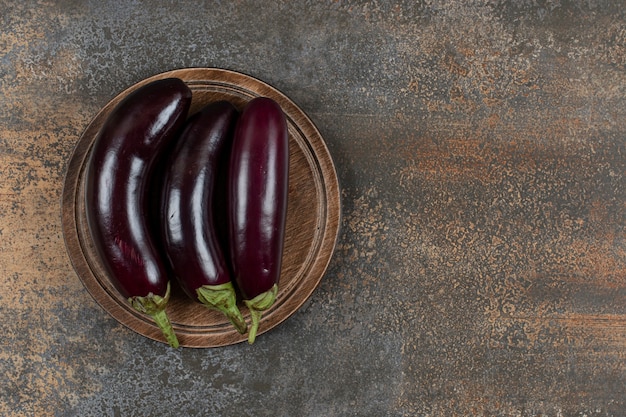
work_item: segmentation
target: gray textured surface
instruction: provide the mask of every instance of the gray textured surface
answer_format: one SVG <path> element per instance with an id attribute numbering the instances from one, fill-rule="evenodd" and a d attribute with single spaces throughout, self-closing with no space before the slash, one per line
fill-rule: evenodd
<path id="1" fill-rule="evenodd" d="M 622 2 L 592 1 L 277 1 L 192 2 L 156 1 L 0 1 L 0 333 L 0 414 L 6 416 L 479 416 L 626 416 L 626 16 Z M 319 127 L 334 157 L 343 191 L 343 225 L 336 253 L 318 290 L 298 313 L 254 343 L 209 350 L 173 350 L 135 334 L 117 323 L 90 298 L 71 268 L 63 246 L 59 203 L 66 163 L 82 131 L 101 106 L 127 86 L 154 74 L 179 67 L 221 66 L 253 75 L 279 88 L 303 108 Z"/>

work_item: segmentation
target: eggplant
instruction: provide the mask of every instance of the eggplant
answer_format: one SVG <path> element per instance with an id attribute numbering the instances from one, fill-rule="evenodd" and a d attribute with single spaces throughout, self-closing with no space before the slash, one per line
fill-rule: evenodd
<path id="1" fill-rule="evenodd" d="M 262 313 L 273 305 L 276 299 L 281 268 L 287 210 L 289 162 L 288 134 L 286 118 L 280 106 L 271 98 L 259 97 L 251 100 L 244 108 L 236 126 L 232 146 L 228 177 L 228 204 L 229 250 L 234 279 L 250 312 L 252 322 L 249 328 L 248 343 L 254 343 Z"/>
<path id="2" fill-rule="evenodd" d="M 224 313 L 239 332 L 245 334 L 247 325 L 237 305 L 236 295 L 228 265 L 221 246 L 214 213 L 220 206 L 215 202 L 221 162 L 228 153 L 238 112 L 232 104 L 226 101 L 220 101 L 209 104 L 189 118 L 173 150 L 164 174 L 162 205 L 165 252 L 180 286 L 189 297 L 200 302 L 207 307 Z"/>
<path id="3" fill-rule="evenodd" d="M 172 347 L 178 347 L 178 341 L 165 310 L 170 294 L 170 283 L 165 264 L 158 250 L 159 233 L 150 225 L 150 189 L 155 163 L 169 143 L 174 140 L 185 121 L 191 102 L 192 92 L 181 79 L 169 78 L 151 82 L 133 91 L 111 111 L 94 142 L 85 177 L 85 205 L 88 227 L 96 250 L 114 285 L 135 309 L 152 317 Z"/>

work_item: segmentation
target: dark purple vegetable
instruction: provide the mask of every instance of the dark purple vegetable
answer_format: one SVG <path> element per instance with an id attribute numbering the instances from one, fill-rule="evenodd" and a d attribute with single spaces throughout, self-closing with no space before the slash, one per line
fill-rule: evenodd
<path id="1" fill-rule="evenodd" d="M 171 346 L 177 348 L 178 342 L 165 311 L 170 293 L 169 279 L 155 242 L 159 233 L 152 229 L 149 222 L 150 207 L 148 207 L 150 182 L 155 162 L 164 148 L 173 140 L 184 122 L 191 102 L 191 91 L 181 79 L 170 78 L 152 82 L 133 91 L 115 107 L 104 124 L 94 143 L 86 174 L 86 213 L 90 232 L 96 249 L 115 286 L 129 301 L 134 308 L 153 317 Z"/>
<path id="2" fill-rule="evenodd" d="M 237 123 L 232 146 L 228 180 L 229 230 L 231 264 L 237 285 L 242 294 L 244 302 L 250 310 L 252 320 L 248 340 L 250 344 L 254 342 L 262 312 L 272 306 L 277 295 L 282 258 L 287 207 L 289 154 L 287 125 L 285 116 L 280 107 L 275 101 L 264 97 L 251 100 L 244 109 Z"/>
<path id="3" fill-rule="evenodd" d="M 236 304 L 236 294 L 230 278 L 230 272 L 218 238 L 213 210 L 213 206 L 219 170 L 219 163 L 227 154 L 232 141 L 232 135 L 238 113 L 233 105 L 225 101 L 210 103 L 188 120 L 166 167 L 163 186 L 162 209 L 164 220 L 165 249 L 171 265 L 180 285 L 188 296 L 210 308 L 223 312 L 241 334 L 245 333 L 247 326 Z"/>

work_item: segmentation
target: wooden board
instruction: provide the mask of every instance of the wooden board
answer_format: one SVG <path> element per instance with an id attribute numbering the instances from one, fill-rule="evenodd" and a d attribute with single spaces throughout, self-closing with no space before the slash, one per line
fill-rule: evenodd
<path id="1" fill-rule="evenodd" d="M 276 303 L 264 313 L 259 329 L 259 335 L 275 327 L 294 313 L 307 300 L 318 285 L 328 265 L 338 236 L 340 216 L 340 198 L 336 171 L 327 148 L 319 132 L 305 113 L 286 96 L 271 86 L 255 78 L 236 72 L 213 68 L 193 68 L 167 72 L 146 79 L 129 88 L 110 101 L 96 116 L 81 136 L 69 163 L 64 186 L 62 206 L 63 230 L 68 252 L 75 270 L 89 292 L 102 307 L 121 323 L 147 337 L 166 342 L 151 318 L 134 310 L 114 287 L 101 264 L 94 249 L 86 223 L 84 200 L 84 177 L 91 146 L 105 120 L 116 104 L 133 90 L 156 79 L 178 77 L 185 81 L 193 92 L 190 115 L 211 101 L 226 99 L 240 109 L 252 98 L 258 96 L 270 97 L 279 103 L 287 116 L 289 131 L 290 158 L 288 211 L 283 264 Z M 210 310 L 186 297 L 175 284 L 167 311 L 182 347 L 217 347 L 245 341 L 247 336 L 239 334 L 221 314 Z M 249 313 L 242 304 L 242 312 L 249 323 Z"/>

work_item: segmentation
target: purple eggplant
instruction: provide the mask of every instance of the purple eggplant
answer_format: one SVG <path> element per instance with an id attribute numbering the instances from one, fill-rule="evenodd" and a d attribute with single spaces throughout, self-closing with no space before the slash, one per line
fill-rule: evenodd
<path id="1" fill-rule="evenodd" d="M 163 214 L 165 250 L 173 271 L 181 287 L 189 297 L 225 314 L 240 333 L 245 333 L 247 327 L 244 319 L 237 306 L 236 295 L 227 262 L 224 256 L 216 226 L 214 212 L 214 203 L 220 163 L 229 150 L 238 113 L 233 105 L 225 101 L 219 101 L 210 104 L 189 118 L 173 150 L 165 171 L 161 209 Z"/>
<path id="2" fill-rule="evenodd" d="M 160 256 L 156 240 L 160 235 L 150 224 L 150 187 L 155 164 L 160 154 L 177 135 L 185 120 L 191 103 L 192 92 L 181 79 L 169 78 L 148 83 L 132 92 L 113 109 L 101 129 L 94 143 L 86 173 L 86 214 L 89 228 L 95 248 L 114 285 L 135 309 L 152 317 L 172 347 L 178 347 L 178 343 L 165 310 L 170 294 L 170 284 L 165 264 Z"/>
<path id="3" fill-rule="evenodd" d="M 277 294 L 282 258 L 287 208 L 289 163 L 288 133 L 285 115 L 279 105 L 269 98 L 261 97 L 251 100 L 243 110 L 236 127 L 232 145 L 228 179 L 228 216 L 231 265 L 236 283 L 250 312 L 252 321 L 250 326 L 248 340 L 250 344 L 254 343 L 262 313 L 274 304 Z"/>

